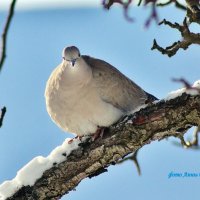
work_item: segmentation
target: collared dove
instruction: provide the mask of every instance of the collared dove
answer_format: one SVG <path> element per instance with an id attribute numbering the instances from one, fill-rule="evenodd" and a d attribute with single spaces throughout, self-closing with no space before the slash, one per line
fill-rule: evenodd
<path id="1" fill-rule="evenodd" d="M 63 130 L 74 134 L 80 137 L 87 135 L 95 134 L 99 127 L 108 127 L 119 120 L 121 117 L 147 102 L 157 100 L 154 96 L 149 94 L 143 90 L 137 85 L 114 67 L 105 61 L 84 55 L 81 56 L 78 48 L 74 46 L 64 48 L 62 55 L 63 59 L 61 64 L 57 66 L 50 76 L 49 80 L 47 81 L 45 93 L 47 111 L 54 122 Z"/>

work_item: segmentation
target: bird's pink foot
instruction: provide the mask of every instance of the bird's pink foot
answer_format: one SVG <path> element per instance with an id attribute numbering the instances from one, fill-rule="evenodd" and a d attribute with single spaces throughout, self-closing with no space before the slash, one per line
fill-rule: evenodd
<path id="1" fill-rule="evenodd" d="M 75 139 L 79 139 L 81 141 L 83 136 L 76 136 L 76 137 L 69 140 L 68 143 L 69 144 L 71 144 L 74 140 Z"/>
<path id="2" fill-rule="evenodd" d="M 94 141 L 98 138 L 100 138 L 98 137 L 102 138 L 104 134 L 105 127 L 98 127 L 97 131 L 93 134 L 92 139 L 92 141 Z"/>

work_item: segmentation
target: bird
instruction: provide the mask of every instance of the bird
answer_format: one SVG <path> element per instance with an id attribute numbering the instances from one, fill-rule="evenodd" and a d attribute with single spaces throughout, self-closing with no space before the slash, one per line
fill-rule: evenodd
<path id="1" fill-rule="evenodd" d="M 89 135 L 94 135 L 100 132 L 103 128 L 108 127 L 117 122 L 122 117 L 141 106 L 158 99 L 145 91 L 135 83 L 123 74 L 115 67 L 103 60 L 91 57 L 87 55 L 81 55 L 79 49 L 74 46 L 64 47 L 62 54 L 62 62 L 52 72 L 46 84 L 45 94 L 45 98 L 47 111 L 54 123 L 64 131 L 76 135 L 76 137 L 81 137 Z"/>

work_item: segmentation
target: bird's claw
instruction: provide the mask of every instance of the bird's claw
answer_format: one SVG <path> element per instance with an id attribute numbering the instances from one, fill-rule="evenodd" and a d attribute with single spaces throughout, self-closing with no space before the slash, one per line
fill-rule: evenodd
<path id="1" fill-rule="evenodd" d="M 94 141 L 98 138 L 100 137 L 101 139 L 103 137 L 105 128 L 103 127 L 98 127 L 97 131 L 94 133 L 92 137 L 92 141 Z"/>
<path id="2" fill-rule="evenodd" d="M 68 143 L 69 144 L 71 144 L 74 140 L 75 139 L 80 139 L 78 140 L 82 141 L 82 137 L 84 136 L 76 136 L 76 137 L 69 140 Z"/>

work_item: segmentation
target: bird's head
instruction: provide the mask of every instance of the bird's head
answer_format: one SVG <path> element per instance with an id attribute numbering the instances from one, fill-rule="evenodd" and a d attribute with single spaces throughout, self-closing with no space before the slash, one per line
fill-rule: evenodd
<path id="1" fill-rule="evenodd" d="M 80 52 L 78 48 L 74 46 L 72 46 L 64 48 L 62 54 L 63 60 L 64 60 L 70 63 L 73 68 L 75 64 L 77 59 L 80 57 Z"/>
<path id="2" fill-rule="evenodd" d="M 60 66 L 62 76 L 61 79 L 63 81 L 64 85 L 70 86 L 71 85 L 79 85 L 84 83 L 84 84 L 90 80 L 92 76 L 92 70 L 90 66 L 85 62 L 84 58 L 85 57 L 80 55 L 80 52 L 78 48 L 74 46 L 72 46 L 64 48 L 62 53 L 63 61 L 61 65 Z"/>

